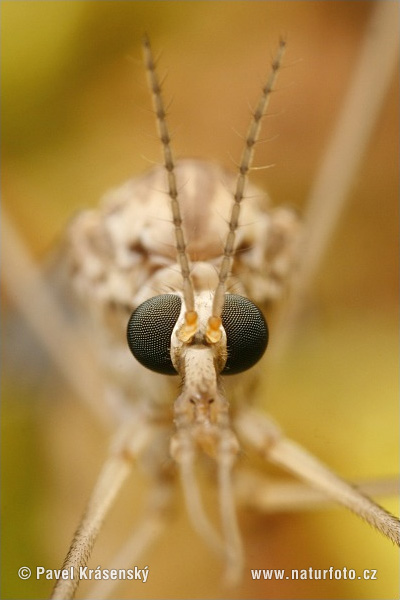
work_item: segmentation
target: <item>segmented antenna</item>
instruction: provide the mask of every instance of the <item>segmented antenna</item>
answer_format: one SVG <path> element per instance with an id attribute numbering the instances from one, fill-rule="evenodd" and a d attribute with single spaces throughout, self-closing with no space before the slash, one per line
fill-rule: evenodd
<path id="1" fill-rule="evenodd" d="M 272 63 L 272 70 L 264 87 L 256 108 L 252 116 L 245 141 L 245 146 L 243 150 L 240 162 L 237 182 L 229 225 L 229 230 L 224 249 L 223 258 L 218 276 L 219 282 L 215 292 L 212 311 L 213 317 L 220 318 L 224 304 L 226 282 L 232 266 L 234 253 L 236 232 L 238 227 L 241 203 L 244 197 L 244 192 L 248 173 L 251 167 L 254 151 L 254 147 L 259 137 L 261 126 L 261 120 L 265 114 L 272 90 L 274 86 L 278 70 L 280 69 L 284 52 L 286 47 L 286 41 L 281 37 L 276 56 Z"/>
<path id="2" fill-rule="evenodd" d="M 171 142 L 166 120 L 166 113 L 162 96 L 160 83 L 156 71 L 155 63 L 149 39 L 146 34 L 143 39 L 143 47 L 144 61 L 156 116 L 159 136 L 162 146 L 164 160 L 164 164 L 168 177 L 168 191 L 171 202 L 172 217 L 175 233 L 177 255 L 183 279 L 183 291 L 186 308 L 188 312 L 194 311 L 194 293 L 190 275 L 189 263 L 182 226 L 182 221 L 178 197 L 178 193 L 175 172 L 175 167 L 170 142 Z"/>

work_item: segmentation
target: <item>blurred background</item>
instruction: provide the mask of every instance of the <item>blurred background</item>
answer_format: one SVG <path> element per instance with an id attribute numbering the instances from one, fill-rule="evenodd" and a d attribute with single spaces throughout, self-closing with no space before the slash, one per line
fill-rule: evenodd
<path id="1" fill-rule="evenodd" d="M 360 46 L 375 2 L 264 1 L 164 2 L 150 1 L 5 1 L 1 2 L 2 136 L 2 199 L 37 263 L 45 262 L 75 211 L 97 204 L 104 192 L 147 169 L 160 155 L 141 58 L 141 37 L 147 31 L 156 54 L 160 54 L 159 73 L 166 76 L 164 88 L 176 157 L 204 157 L 230 168 L 239 157 L 248 120 L 281 34 L 288 37 L 288 50 L 261 137 L 271 140 L 258 146 L 254 164 L 275 166 L 255 173 L 251 180 L 267 189 L 274 204 L 289 204 L 303 210 L 346 90 L 352 80 Z M 313 289 L 304 322 L 284 360 L 269 374 L 258 400 L 289 434 L 350 481 L 398 474 L 398 130 L 398 78 L 394 76 L 345 210 Z M 7 290 L 3 289 L 2 468 L 2 599 L 46 598 L 53 582 L 17 579 L 19 566 L 59 568 L 107 449 L 108 440 L 85 408 L 80 405 L 15 310 Z M 342 509 L 268 517 L 246 512 L 239 514 L 247 561 L 245 578 L 240 588 L 227 592 L 221 585 L 222 567 L 188 525 L 183 504 L 178 505 L 169 528 L 139 566 L 150 566 L 148 583 L 123 587 L 117 597 L 166 598 L 393 598 L 398 590 L 398 555 L 389 542 Z M 138 519 L 142 494 L 142 480 L 134 477 L 107 523 L 90 564 L 105 568 L 124 532 Z M 329 568 L 378 569 L 378 581 L 349 581 L 253 582 L 249 568 Z M 397 500 L 383 497 L 384 506 L 398 513 Z M 8 261 L 5 247 L 1 260 Z"/>

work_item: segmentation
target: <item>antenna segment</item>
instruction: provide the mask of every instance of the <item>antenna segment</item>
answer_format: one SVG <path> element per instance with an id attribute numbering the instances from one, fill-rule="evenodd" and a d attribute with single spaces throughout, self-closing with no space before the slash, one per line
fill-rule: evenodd
<path id="1" fill-rule="evenodd" d="M 238 171 L 238 176 L 234 196 L 234 202 L 229 223 L 229 232 L 225 244 L 222 262 L 219 273 L 219 282 L 215 292 L 213 303 L 212 313 L 213 317 L 220 317 L 223 309 L 226 286 L 226 281 L 231 270 L 235 246 L 235 241 L 236 233 L 239 223 L 239 219 L 241 203 L 244 197 L 245 186 L 248 174 L 251 167 L 254 151 L 254 147 L 259 137 L 262 119 L 266 112 L 270 97 L 272 91 L 281 65 L 286 46 L 286 40 L 281 37 L 277 53 L 272 63 L 272 69 L 262 92 L 256 108 L 253 113 L 245 140 L 245 145 L 243 149 Z"/>
<path id="2" fill-rule="evenodd" d="M 180 267 L 183 280 L 183 292 L 186 309 L 189 312 L 195 311 L 193 286 L 190 277 L 190 270 L 188 256 L 182 226 L 182 220 L 179 203 L 174 161 L 171 148 L 171 140 L 166 119 L 166 112 L 162 96 L 160 83 L 156 71 L 156 67 L 149 39 L 146 34 L 143 40 L 143 47 L 144 61 L 156 116 L 159 136 L 162 146 L 164 161 L 164 166 L 167 172 L 168 180 L 168 191 L 171 202 L 172 219 L 175 231 L 176 247 L 178 260 Z"/>

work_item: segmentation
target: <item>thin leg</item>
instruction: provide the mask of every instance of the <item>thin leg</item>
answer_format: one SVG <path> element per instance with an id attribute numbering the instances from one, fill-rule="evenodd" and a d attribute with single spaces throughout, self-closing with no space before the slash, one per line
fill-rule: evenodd
<path id="1" fill-rule="evenodd" d="M 225 580 L 227 584 L 232 586 L 238 584 L 242 575 L 244 563 L 243 550 L 240 531 L 238 524 L 234 492 L 232 482 L 232 471 L 237 454 L 237 440 L 227 431 L 225 436 L 221 439 L 218 460 L 218 482 L 220 510 L 221 519 L 224 536 L 227 565 L 225 573 Z"/>
<path id="2" fill-rule="evenodd" d="M 398 545 L 400 545 L 400 521 L 355 488 L 343 480 L 317 459 L 299 445 L 283 436 L 278 427 L 261 413 L 254 410 L 247 410 L 241 412 L 236 421 L 236 426 L 239 433 L 246 442 L 257 449 L 268 461 L 280 466 L 303 480 L 335 501 L 343 505 L 362 518 Z"/>
<path id="3" fill-rule="evenodd" d="M 176 420 L 177 432 L 171 441 L 171 455 L 179 466 L 187 509 L 194 528 L 212 548 L 226 559 L 226 568 L 225 579 L 228 584 L 233 585 L 240 579 L 243 567 L 243 554 L 235 507 L 232 480 L 232 471 L 239 449 L 236 437 L 230 429 L 226 406 L 224 402 L 219 407 L 215 416 L 215 422 L 211 422 L 209 412 L 199 410 L 196 421 L 191 423 L 191 412 L 186 412 L 178 403 L 176 407 Z M 219 505 L 222 528 L 222 537 L 216 531 L 206 515 L 200 495 L 194 471 L 194 458 L 199 447 L 216 460 L 218 483 L 218 493 Z M 202 406 L 200 400 L 197 405 Z M 205 405 L 210 406 L 207 401 Z"/>
<path id="4" fill-rule="evenodd" d="M 126 454 L 118 454 L 109 458 L 104 465 L 90 499 L 84 516 L 76 532 L 68 554 L 61 569 L 69 569 L 73 567 L 74 578 L 70 579 L 59 579 L 54 588 L 51 598 L 55 600 L 65 600 L 74 597 L 79 581 L 79 570 L 86 565 L 98 534 L 106 516 L 131 469 L 132 461 L 131 457 Z"/>
<path id="5" fill-rule="evenodd" d="M 67 569 L 73 567 L 74 578 L 70 579 L 59 579 L 54 588 L 51 598 L 55 600 L 66 600 L 74 597 L 79 581 L 79 574 L 80 568 L 86 565 L 98 534 L 108 513 L 122 486 L 130 472 L 134 461 L 149 445 L 157 442 L 154 428 L 146 424 L 138 406 L 133 419 L 120 428 L 113 443 L 110 455 L 103 466 L 81 522 L 77 530 L 62 568 Z"/>
<path id="6" fill-rule="evenodd" d="M 279 334 L 275 331 L 274 359 L 278 360 L 287 347 L 291 336 L 302 314 L 306 297 L 318 272 L 352 186 L 355 180 L 366 149 L 381 112 L 384 99 L 397 67 L 399 38 L 398 33 L 398 7 L 396 3 L 388 2 L 377 2 L 373 8 L 360 51 L 358 63 L 352 81 L 344 98 L 343 105 L 308 200 L 300 265 L 292 284 L 289 302 L 282 313 L 279 325 Z"/>
<path id="7" fill-rule="evenodd" d="M 3 206 L 2 211 L 2 249 L 7 258 L 2 265 L 2 276 L 8 292 L 16 306 L 38 339 L 76 394 L 92 412 L 102 426 L 109 431 L 114 421 L 103 402 L 98 402 L 101 395 L 101 385 L 94 374 L 98 373 L 98 364 L 95 360 L 92 343 L 80 332 L 78 337 L 66 319 L 40 268 L 36 264 L 11 218 Z"/>
<path id="8" fill-rule="evenodd" d="M 322 492 L 317 490 L 302 482 L 283 479 L 269 478 L 258 473 L 243 469 L 235 472 L 235 498 L 240 505 L 270 514 L 301 511 L 313 511 L 338 506 Z M 357 489 L 364 495 L 382 497 L 387 497 L 397 495 L 399 490 L 399 480 L 395 478 L 384 478 L 371 481 L 365 481 L 355 482 Z"/>
<path id="9" fill-rule="evenodd" d="M 146 512 L 138 526 L 136 526 L 132 534 L 126 543 L 116 555 L 110 563 L 108 569 L 128 569 L 136 566 L 139 559 L 159 536 L 164 527 L 166 520 L 166 510 L 170 504 L 172 491 L 171 482 L 159 482 L 151 492 L 148 499 Z M 120 582 L 116 580 L 110 580 L 100 581 L 95 583 L 86 596 L 87 600 L 102 600 L 111 596 L 115 588 Z"/>
<path id="10" fill-rule="evenodd" d="M 194 469 L 194 460 L 195 450 L 193 440 L 191 439 L 189 431 L 182 431 L 171 439 L 171 454 L 178 464 L 186 506 L 190 520 L 194 529 L 217 554 L 223 554 L 224 550 L 223 542 L 220 536 L 210 522 L 205 512 L 200 493 Z"/>

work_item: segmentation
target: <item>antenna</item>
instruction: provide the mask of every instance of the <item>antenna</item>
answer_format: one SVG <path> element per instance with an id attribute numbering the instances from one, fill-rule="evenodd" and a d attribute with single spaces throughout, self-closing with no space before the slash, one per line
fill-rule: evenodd
<path id="1" fill-rule="evenodd" d="M 278 71 L 281 66 L 282 60 L 286 47 L 286 40 L 281 37 L 277 53 L 272 63 L 272 69 L 264 86 L 256 108 L 252 116 L 245 140 L 245 145 L 241 157 L 238 170 L 238 175 L 229 225 L 229 231 L 226 239 L 221 266 L 219 273 L 219 282 L 215 292 L 212 310 L 212 318 L 219 318 L 222 313 L 226 288 L 226 281 L 229 275 L 232 265 L 235 246 L 235 242 L 236 232 L 238 228 L 241 204 L 244 197 L 244 192 L 248 173 L 251 167 L 254 151 L 254 147 L 259 137 L 262 119 L 265 114 L 268 104 L 276 79 Z"/>
<path id="2" fill-rule="evenodd" d="M 146 34 L 143 39 L 143 45 L 144 61 L 156 116 L 159 136 L 162 146 L 164 161 L 164 166 L 167 172 L 168 180 L 168 191 L 171 202 L 172 219 L 175 231 L 176 247 L 178 260 L 183 278 L 183 294 L 186 307 L 188 313 L 194 313 L 195 308 L 194 303 L 194 295 L 193 286 L 190 277 L 190 270 L 188 257 L 184 235 L 182 227 L 182 220 L 178 198 L 178 192 L 175 171 L 175 166 L 171 146 L 171 140 L 166 119 L 166 112 L 162 96 L 160 83 L 156 71 L 156 66 L 148 36 Z M 192 320 L 196 320 L 194 316 Z"/>

